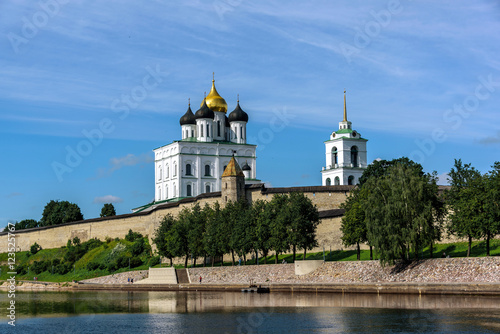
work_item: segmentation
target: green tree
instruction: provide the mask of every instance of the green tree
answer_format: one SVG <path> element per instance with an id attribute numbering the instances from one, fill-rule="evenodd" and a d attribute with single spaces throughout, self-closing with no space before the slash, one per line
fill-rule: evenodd
<path id="1" fill-rule="evenodd" d="M 267 257 L 271 248 L 271 244 L 270 240 L 271 236 L 271 220 L 270 205 L 266 202 L 262 200 L 258 200 L 253 203 L 252 208 L 252 219 L 255 223 L 256 235 L 256 243 L 254 247 L 256 251 L 256 257 L 258 260 L 258 251 L 261 251 L 264 258 L 265 265 L 267 262 Z"/>
<path id="2" fill-rule="evenodd" d="M 359 186 L 363 186 L 363 185 L 369 178 L 374 177 L 378 178 L 384 176 L 389 168 L 398 165 L 403 165 L 411 168 L 415 168 L 419 173 L 420 175 L 424 175 L 423 169 L 421 165 L 413 161 L 406 157 L 401 157 L 401 158 L 390 160 L 391 161 L 385 160 L 374 160 L 367 168 L 363 173 L 359 180 Z"/>
<path id="3" fill-rule="evenodd" d="M 422 169 L 420 165 L 416 165 L 404 163 L 397 163 L 388 168 L 381 177 L 369 177 L 363 187 L 368 192 L 364 207 L 368 233 L 368 240 L 375 248 L 380 257 L 381 264 L 392 263 L 398 258 L 404 261 L 410 260 L 410 253 L 412 249 L 417 259 L 420 250 L 437 240 L 444 213 L 443 204 L 438 195 L 437 179 L 436 175 L 422 174 Z"/>
<path id="4" fill-rule="evenodd" d="M 472 241 L 474 239 L 480 239 L 482 236 L 482 223 L 485 218 L 485 196 L 484 181 L 481 173 L 469 164 L 464 164 L 460 159 L 455 161 L 454 166 L 449 173 L 451 188 L 446 194 L 447 203 L 451 209 L 448 221 L 448 233 L 455 235 L 460 238 L 468 238 L 468 247 L 467 256 L 470 256 Z"/>
<path id="5" fill-rule="evenodd" d="M 156 244 L 158 252 L 161 256 L 168 258 L 170 261 L 170 266 L 173 266 L 173 259 L 175 256 L 172 251 L 169 247 L 172 243 L 169 239 L 171 236 L 171 230 L 175 223 L 175 219 L 171 214 L 167 214 L 162 220 L 158 228 L 156 229 L 153 241 Z"/>
<path id="6" fill-rule="evenodd" d="M 206 224 L 206 217 L 209 213 L 210 208 L 207 203 L 202 211 L 199 204 L 197 202 L 185 215 L 181 215 L 179 219 L 185 219 L 185 223 L 188 228 L 187 237 L 190 254 L 194 258 L 193 266 L 196 266 L 196 261 L 197 257 L 205 256 L 205 249 L 203 241 L 203 236 L 205 232 Z"/>
<path id="7" fill-rule="evenodd" d="M 488 257 L 490 254 L 490 240 L 500 233 L 500 162 L 495 162 L 488 174 L 484 176 L 485 188 L 484 194 L 485 196 L 485 218 L 482 225 L 482 232 L 486 239 L 486 252 Z"/>
<path id="8" fill-rule="evenodd" d="M 184 208 L 179 214 L 172 228 L 167 235 L 168 248 L 171 250 L 172 254 L 176 257 L 181 257 L 185 256 L 185 262 L 184 266 L 187 268 L 188 261 L 190 253 L 188 238 L 188 232 L 189 226 L 188 226 L 190 211 L 188 208 Z"/>
<path id="9" fill-rule="evenodd" d="M 39 226 L 49 226 L 61 224 L 76 221 L 83 220 L 83 216 L 80 209 L 76 204 L 65 201 L 56 201 L 52 200 L 45 206 Z"/>
<path id="10" fill-rule="evenodd" d="M 288 204 L 289 208 L 288 213 L 290 221 L 289 241 L 292 246 L 293 253 L 293 257 L 292 261 L 295 261 L 297 249 L 304 250 L 304 255 L 303 259 L 305 260 L 307 250 L 311 250 L 318 245 L 316 238 L 316 229 L 319 224 L 319 213 L 316 207 L 309 198 L 306 197 L 303 193 L 297 192 L 291 192 L 288 198 Z"/>
<path id="11" fill-rule="evenodd" d="M 39 222 L 33 219 L 25 219 L 18 222 L 17 221 L 14 225 L 14 227 L 16 231 L 30 228 L 34 228 L 39 227 Z M 4 227 L 6 228 L 2 231 L 4 232 L 8 232 L 9 231 L 8 227 Z"/>
<path id="12" fill-rule="evenodd" d="M 275 252 L 275 263 L 278 263 L 278 257 L 280 253 L 284 253 L 290 249 L 290 241 L 289 232 L 292 219 L 291 218 L 290 208 L 288 204 L 289 199 L 287 194 L 275 194 L 270 202 L 268 203 L 269 207 L 269 213 L 271 237 L 269 239 L 271 247 Z"/>
<path id="13" fill-rule="evenodd" d="M 102 208 L 101 210 L 100 217 L 106 217 L 115 216 L 116 214 L 116 213 L 115 209 L 112 203 L 105 203 Z"/>
<path id="14" fill-rule="evenodd" d="M 224 253 L 231 253 L 231 260 L 233 267 L 235 262 L 235 252 L 237 252 L 238 244 L 238 240 L 234 235 L 236 222 L 239 217 L 237 212 L 238 208 L 238 202 L 228 201 L 221 213 L 219 229 L 220 237 L 220 243 L 224 250 L 223 254 Z"/>
<path id="15" fill-rule="evenodd" d="M 341 239 L 344 246 L 349 246 L 356 245 L 357 255 L 357 260 L 360 260 L 360 243 L 364 243 L 368 241 L 367 232 L 367 227 L 365 217 L 364 205 L 363 200 L 366 200 L 366 191 L 362 188 L 359 187 L 352 190 L 349 196 L 344 203 L 341 204 L 341 208 L 346 210 L 341 222 L 341 229 L 342 235 Z"/>
<path id="16" fill-rule="evenodd" d="M 34 255 L 35 254 L 37 253 L 42 249 L 40 245 L 37 245 L 39 244 L 35 242 L 30 248 L 30 254 Z"/>
<path id="17" fill-rule="evenodd" d="M 244 259 L 244 263 L 246 263 L 246 254 L 255 250 L 256 240 L 255 222 L 251 218 L 251 207 L 245 199 L 241 199 L 229 206 L 229 218 L 233 223 L 233 229 L 231 235 L 231 244 L 237 254 Z"/>
<path id="18" fill-rule="evenodd" d="M 221 208 L 218 202 L 216 202 L 212 210 L 208 211 L 206 215 L 206 225 L 205 232 L 203 235 L 203 241 L 205 253 L 211 257 L 212 268 L 214 265 L 215 257 L 222 254 L 224 247 L 220 244 L 219 229 L 219 225 L 221 217 Z"/>

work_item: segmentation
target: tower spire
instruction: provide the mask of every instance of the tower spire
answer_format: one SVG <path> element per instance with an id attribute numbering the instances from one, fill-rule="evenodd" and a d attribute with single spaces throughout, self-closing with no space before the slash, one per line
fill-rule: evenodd
<path id="1" fill-rule="evenodd" d="M 347 118 L 346 103 L 346 90 L 344 90 L 344 109 L 343 118 L 343 122 L 347 122 Z"/>

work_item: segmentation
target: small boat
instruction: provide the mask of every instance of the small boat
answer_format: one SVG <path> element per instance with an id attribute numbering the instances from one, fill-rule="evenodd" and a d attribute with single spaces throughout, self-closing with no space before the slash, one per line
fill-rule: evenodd
<path id="1" fill-rule="evenodd" d="M 241 292 L 258 293 L 270 293 L 270 288 L 268 287 L 264 287 L 258 286 L 260 287 L 253 286 L 248 287 L 250 288 L 245 288 L 241 289 Z"/>

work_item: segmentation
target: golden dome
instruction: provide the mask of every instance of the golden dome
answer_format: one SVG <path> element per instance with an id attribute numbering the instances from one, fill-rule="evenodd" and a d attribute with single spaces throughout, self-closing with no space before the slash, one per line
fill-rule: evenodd
<path id="1" fill-rule="evenodd" d="M 210 93 L 207 95 L 205 100 L 207 105 L 211 110 L 226 113 L 227 111 L 227 104 L 225 100 L 219 95 L 216 89 L 214 84 L 214 80 L 212 80 L 212 87 Z M 202 106 L 204 102 L 202 102 L 200 106 Z"/>

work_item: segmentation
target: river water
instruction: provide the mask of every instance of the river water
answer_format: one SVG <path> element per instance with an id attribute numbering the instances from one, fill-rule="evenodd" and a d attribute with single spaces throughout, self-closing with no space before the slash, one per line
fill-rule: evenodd
<path id="1" fill-rule="evenodd" d="M 282 293 L 260 294 L 225 292 L 101 292 L 88 291 L 42 292 L 18 292 L 15 297 L 16 327 L 8 325 L 6 316 L 9 299 L 6 293 L 0 293 L 3 319 L 0 323 L 0 333 L 213 333 L 434 333 L 452 332 L 460 333 L 500 333 L 500 297 L 399 295 Z"/>

